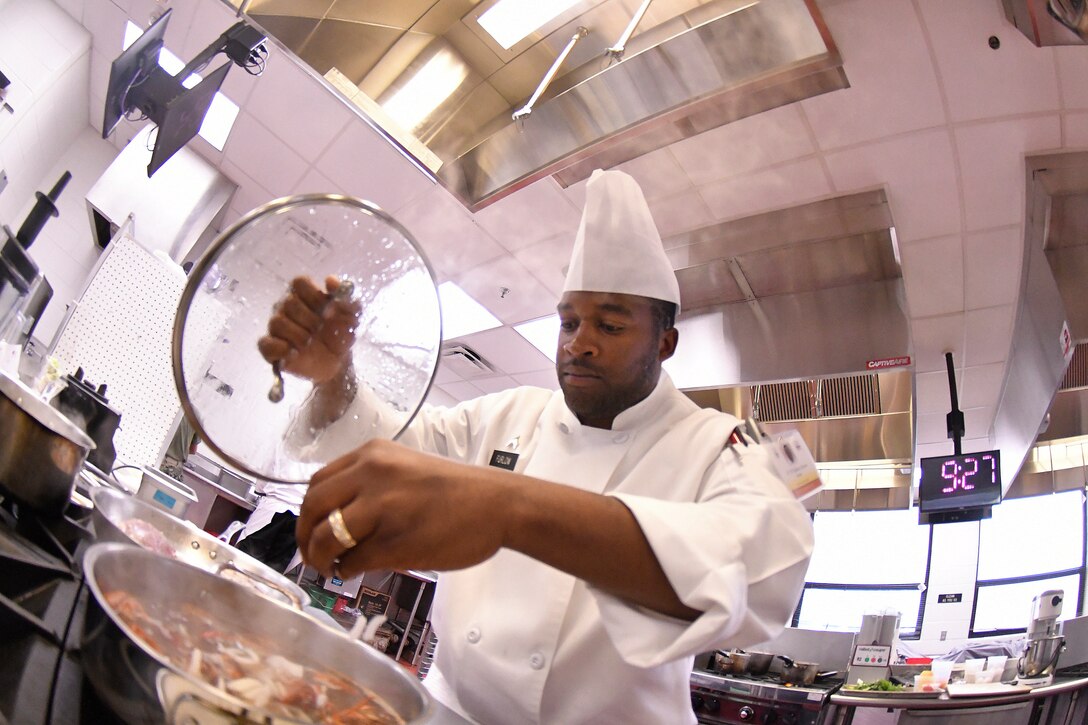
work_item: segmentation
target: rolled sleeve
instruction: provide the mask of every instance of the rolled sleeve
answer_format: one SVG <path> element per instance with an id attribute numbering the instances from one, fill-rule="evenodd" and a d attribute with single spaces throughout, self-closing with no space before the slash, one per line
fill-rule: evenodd
<path id="1" fill-rule="evenodd" d="M 704 613 L 691 623 L 653 613 L 598 590 L 594 590 L 607 632 L 624 659 L 633 665 L 649 667 L 726 645 L 742 647 L 772 639 L 788 624 L 800 594 L 813 545 L 812 527 L 808 514 L 770 469 L 765 450 L 755 446 L 742 456 L 727 452 L 712 465 L 702 486 L 703 498 L 694 502 L 667 501 L 623 493 L 613 494 L 631 510 L 681 602 Z"/>

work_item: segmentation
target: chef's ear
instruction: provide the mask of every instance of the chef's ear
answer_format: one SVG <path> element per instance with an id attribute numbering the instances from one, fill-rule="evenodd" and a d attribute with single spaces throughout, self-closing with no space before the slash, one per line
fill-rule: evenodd
<path id="1" fill-rule="evenodd" d="M 663 361 L 672 357 L 675 352 L 678 341 L 679 332 L 674 326 L 661 333 L 659 341 L 659 361 Z"/>

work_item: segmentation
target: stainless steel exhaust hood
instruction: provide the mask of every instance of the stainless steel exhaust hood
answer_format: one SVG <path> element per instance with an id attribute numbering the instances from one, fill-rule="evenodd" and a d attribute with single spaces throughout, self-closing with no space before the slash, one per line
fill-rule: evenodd
<path id="1" fill-rule="evenodd" d="M 583 179 L 596 167 L 610 167 L 681 139 L 741 118 L 848 85 L 840 57 L 813 0 L 678 0 L 650 3 L 637 24 L 625 0 L 580 0 L 569 10 L 505 50 L 486 32 L 478 19 L 498 1 L 437 0 L 432 3 L 354 3 L 343 0 L 317 0 L 303 4 L 277 0 L 231 0 L 244 7 L 249 17 L 353 101 L 373 122 L 474 211 L 544 176 L 553 175 L 565 186 Z M 569 51 L 551 84 L 540 83 L 563 53 Z M 533 98 L 532 112 L 511 118 Z M 623 39 L 622 53 L 614 46 Z"/>
<path id="2" fill-rule="evenodd" d="M 1082 0 L 1002 0 L 1007 19 L 1037 46 L 1072 45 L 1088 43 L 1088 8 Z"/>

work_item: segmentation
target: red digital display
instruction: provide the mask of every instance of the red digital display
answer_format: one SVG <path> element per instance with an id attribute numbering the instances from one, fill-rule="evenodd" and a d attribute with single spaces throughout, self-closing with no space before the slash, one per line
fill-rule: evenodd
<path id="1" fill-rule="evenodd" d="M 1000 503 L 1002 491 L 1000 471 L 1000 452 L 995 450 L 968 454 L 921 459 L 921 474 L 918 499 L 920 508 L 923 512 L 961 509 L 990 506 Z"/>

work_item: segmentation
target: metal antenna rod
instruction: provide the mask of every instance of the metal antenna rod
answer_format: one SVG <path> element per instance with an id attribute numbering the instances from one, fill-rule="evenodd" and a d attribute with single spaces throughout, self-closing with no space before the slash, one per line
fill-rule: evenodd
<path id="1" fill-rule="evenodd" d="M 965 432 L 964 416 L 958 405 L 958 399 L 952 353 L 946 351 L 945 356 L 950 389 L 951 411 L 946 415 L 947 436 L 953 440 L 954 446 L 954 454 L 958 456 L 962 454 L 961 439 Z"/>

